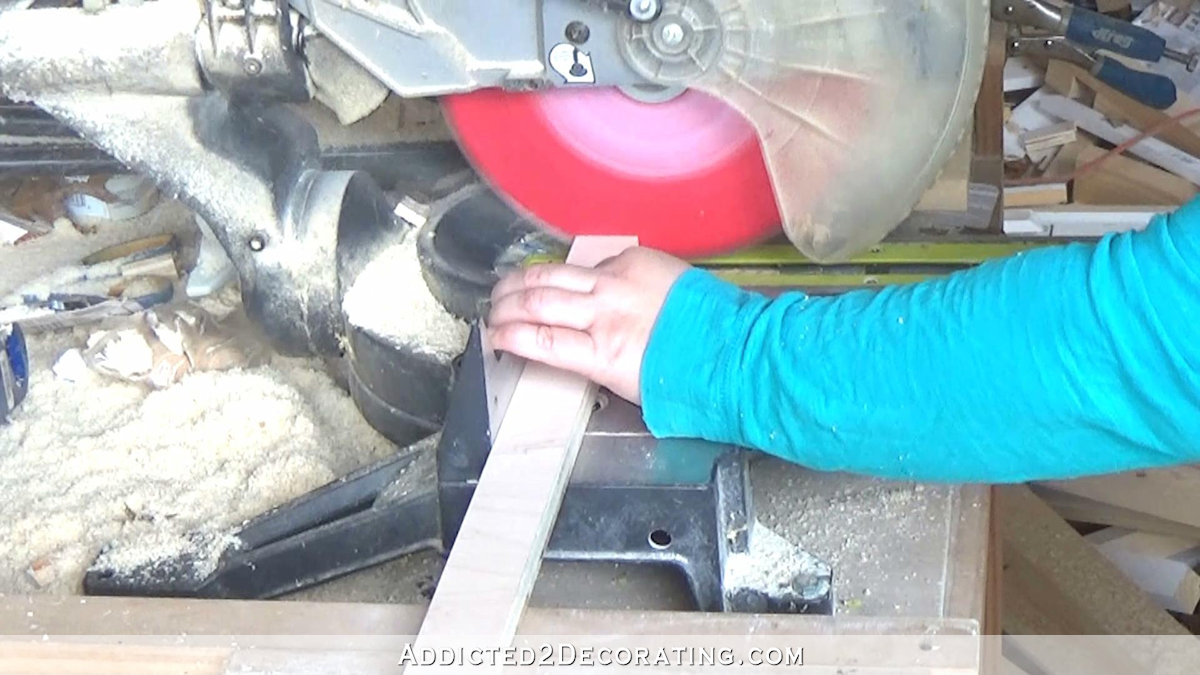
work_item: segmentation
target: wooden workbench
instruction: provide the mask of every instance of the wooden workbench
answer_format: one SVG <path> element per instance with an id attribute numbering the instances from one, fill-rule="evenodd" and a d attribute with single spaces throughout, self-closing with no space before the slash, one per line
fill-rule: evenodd
<path id="1" fill-rule="evenodd" d="M 105 674 L 174 673 L 395 673 L 401 653 L 419 629 L 425 608 L 411 605 L 81 597 L 0 596 L 0 671 L 4 673 Z M 805 649 L 807 669 L 838 659 L 850 659 L 859 666 L 917 668 L 911 672 L 978 673 L 981 646 L 976 637 L 983 629 L 988 576 L 990 490 L 979 485 L 954 488 L 957 508 L 945 534 L 945 574 L 922 592 L 937 598 L 942 611 L 919 617 L 869 616 L 732 615 L 691 612 L 630 612 L 528 609 L 520 625 L 520 636 L 642 635 L 688 636 L 700 644 L 721 643 L 717 636 L 755 636 L 755 640 L 791 639 Z M 943 635 L 948 642 L 936 649 L 920 648 L 916 640 L 889 641 L 875 636 L 928 635 Z"/>

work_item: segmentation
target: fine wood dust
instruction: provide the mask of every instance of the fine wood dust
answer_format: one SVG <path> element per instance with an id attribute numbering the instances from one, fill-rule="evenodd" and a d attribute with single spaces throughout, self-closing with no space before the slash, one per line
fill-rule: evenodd
<path id="1" fill-rule="evenodd" d="M 268 365 L 253 369 L 192 374 L 163 391 L 108 379 L 93 373 L 74 383 L 55 378 L 50 367 L 65 350 L 85 345 L 86 331 L 31 335 L 33 371 L 28 397 L 7 426 L 0 426 L 0 564 L 0 593 L 80 593 L 83 573 L 102 549 L 109 548 L 105 563 L 123 569 L 182 553 L 208 555 L 210 565 L 243 521 L 395 451 L 395 447 L 366 424 L 352 402 L 315 361 L 275 357 Z"/>

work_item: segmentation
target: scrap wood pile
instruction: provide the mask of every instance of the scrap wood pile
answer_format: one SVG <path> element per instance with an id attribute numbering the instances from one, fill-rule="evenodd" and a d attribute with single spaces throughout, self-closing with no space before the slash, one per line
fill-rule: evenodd
<path id="1" fill-rule="evenodd" d="M 1004 565 L 1001 608 L 1005 633 L 1016 635 L 1185 635 L 1190 631 L 1200 633 L 1200 572 L 1200 466 L 1185 466 L 1122 474 L 999 488 L 997 519 Z"/>
<path id="2" fill-rule="evenodd" d="M 235 271 L 206 224 L 181 203 L 161 195 L 152 182 L 136 175 L 100 173 L 86 176 L 0 175 L 0 543 L 0 593 L 80 594 L 84 575 L 93 565 L 132 573 L 147 563 L 184 556 L 212 566 L 243 521 L 394 452 L 396 447 L 371 428 L 319 359 L 289 359 L 269 351 L 242 312 Z"/>
<path id="3" fill-rule="evenodd" d="M 1126 229 L 1145 222 L 1143 214 L 1170 210 L 1191 200 L 1200 188 L 1200 71 L 1189 71 L 1185 65 L 1167 60 L 1150 64 L 1128 61 L 1129 66 L 1168 76 L 1176 85 L 1178 101 L 1166 110 L 1157 110 L 1108 86 L 1083 69 L 1065 61 L 1013 57 L 1005 67 L 1005 232 L 1011 235 L 1095 236 L 1114 229 Z M 1190 0 L 1161 0 L 1137 10 L 1148 3 L 1111 0 L 1100 4 L 1115 6 L 1133 18 L 1133 22 L 1164 37 L 1168 47 L 1186 53 L 1200 52 L 1200 4 Z M 1041 211 L 1104 214 L 1091 218 L 1076 218 L 1070 232 L 1054 232 L 1036 215 Z M 1129 218 L 1111 215 L 1123 211 L 1131 212 Z"/>

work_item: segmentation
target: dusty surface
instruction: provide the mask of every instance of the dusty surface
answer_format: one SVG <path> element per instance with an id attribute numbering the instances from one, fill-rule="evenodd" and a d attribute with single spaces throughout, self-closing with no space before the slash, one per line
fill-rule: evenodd
<path id="1" fill-rule="evenodd" d="M 34 564 L 53 567 L 42 591 L 78 593 L 82 571 L 103 547 L 111 547 L 106 564 L 127 570 L 145 561 L 183 553 L 220 551 L 239 522 L 394 451 L 391 445 L 364 423 L 350 399 L 314 363 L 277 357 L 270 365 L 255 369 L 188 375 L 177 385 L 158 391 L 97 376 L 74 384 L 56 379 L 49 367 L 64 350 L 84 344 L 85 332 L 71 332 L 32 336 L 33 373 L 29 397 L 7 426 L 0 426 L 0 541 L 0 590 L 13 593 L 40 590 L 26 571 Z"/>
<path id="2" fill-rule="evenodd" d="M 945 566 L 952 501 L 952 488 L 887 482 L 854 476 L 816 474 L 774 459 L 764 459 L 753 466 L 752 478 L 759 520 L 833 567 L 835 596 L 840 614 L 936 616 L 942 613 L 941 598 L 945 588 Z"/>
<path id="3" fill-rule="evenodd" d="M 274 357 L 261 368 L 191 374 L 175 385 L 158 390 L 89 373 L 74 382 L 55 377 L 50 367 L 69 349 L 84 347 L 92 328 L 29 335 L 33 371 L 28 398 L 0 430 L 0 581 L 0 592 L 79 593 L 83 569 L 105 548 L 107 564 L 125 570 L 147 560 L 184 552 L 219 552 L 240 522 L 394 451 L 394 447 L 368 426 L 350 399 L 315 361 Z M 195 227 L 189 210 L 167 199 L 142 219 L 102 227 L 87 236 L 68 226 L 21 245 L 0 247 L 0 294 L 102 247 L 161 232 L 175 232 L 183 239 L 194 239 Z M 210 309 L 229 311 L 238 305 L 235 288 L 219 301 L 206 301 Z"/>
<path id="4" fill-rule="evenodd" d="M 885 482 L 844 475 L 820 475 L 778 460 L 764 458 L 752 464 L 752 482 L 758 519 L 785 539 L 832 565 L 838 613 L 877 616 L 940 616 L 952 491 L 950 487 Z M 537 606 L 632 610 L 684 610 L 694 608 L 683 576 L 672 569 L 608 563 L 547 563 L 543 567 L 530 602 Z M 294 595 L 291 599 L 424 602 L 431 584 L 440 572 L 442 560 L 434 553 L 422 553 Z"/>

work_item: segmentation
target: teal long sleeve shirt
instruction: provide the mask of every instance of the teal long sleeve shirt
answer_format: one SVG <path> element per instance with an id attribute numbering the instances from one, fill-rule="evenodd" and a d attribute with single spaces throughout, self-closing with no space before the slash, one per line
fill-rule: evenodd
<path id="1" fill-rule="evenodd" d="M 1072 477 L 1200 461 L 1200 199 L 1167 216 L 1156 217 L 1144 232 L 1109 235 L 1098 242 L 1037 250 L 932 281 L 828 298 L 789 293 L 774 299 L 741 290 L 697 269 L 685 273 L 672 287 L 644 355 L 641 385 L 645 421 L 656 436 L 701 438 L 758 449 L 812 468 L 927 481 L 1006 482 Z"/>

